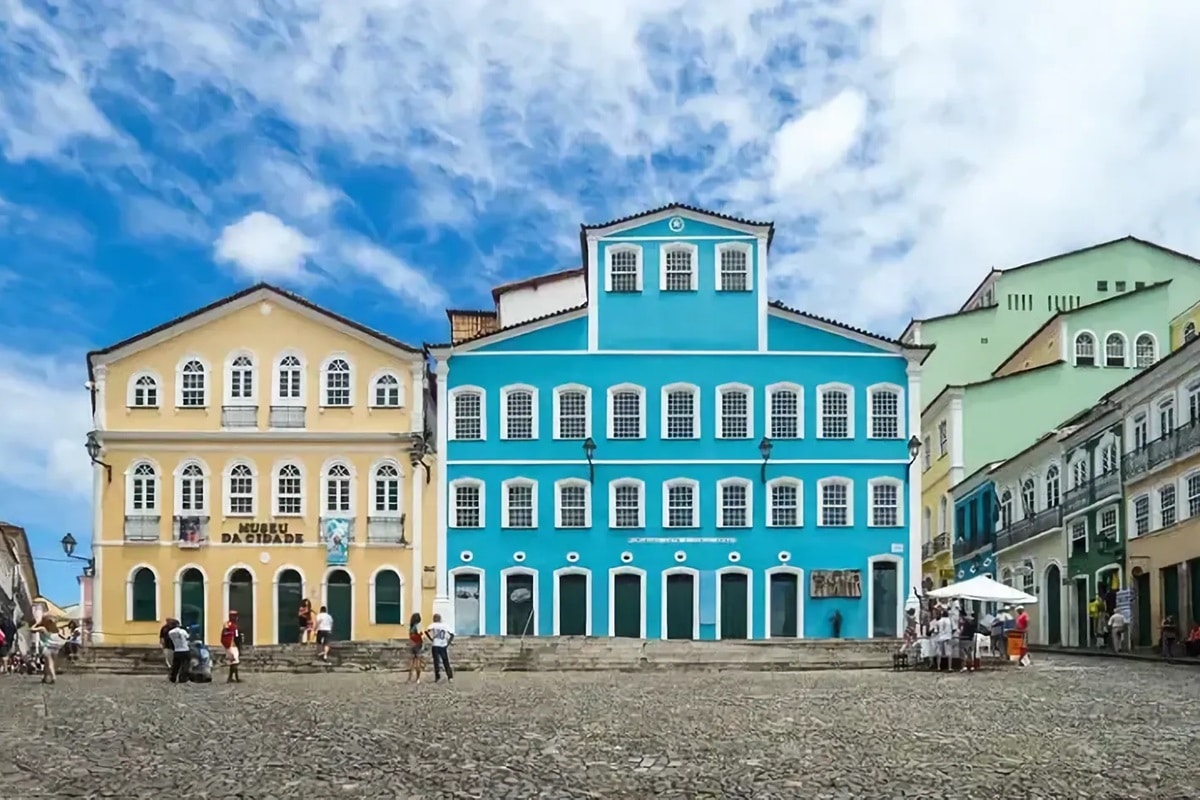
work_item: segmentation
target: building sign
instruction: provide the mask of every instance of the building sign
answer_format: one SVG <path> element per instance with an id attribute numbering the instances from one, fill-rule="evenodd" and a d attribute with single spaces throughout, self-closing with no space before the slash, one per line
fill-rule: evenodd
<path id="1" fill-rule="evenodd" d="M 222 533 L 220 541 L 224 544 L 291 545 L 304 545 L 304 535 L 299 533 L 288 533 L 289 523 L 277 523 L 253 522 L 239 524 L 237 533 Z"/>
<path id="2" fill-rule="evenodd" d="M 730 537 L 634 537 L 627 540 L 629 544 L 735 544 L 738 539 Z"/>
<path id="3" fill-rule="evenodd" d="M 345 566 L 348 561 L 348 547 L 351 535 L 350 528 L 350 520 L 338 518 L 324 520 L 320 533 L 320 537 L 327 550 L 327 566 Z"/>
<path id="4" fill-rule="evenodd" d="M 811 571 L 810 596 L 814 598 L 862 598 L 861 575 L 860 570 L 848 569 L 840 570 L 815 570 Z"/>

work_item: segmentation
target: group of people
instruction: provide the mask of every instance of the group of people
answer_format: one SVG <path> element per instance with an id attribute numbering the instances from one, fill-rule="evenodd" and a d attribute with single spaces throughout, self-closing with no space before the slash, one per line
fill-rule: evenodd
<path id="1" fill-rule="evenodd" d="M 952 670 L 954 661 L 958 661 L 961 673 L 979 669 L 979 637 L 988 637 L 993 655 L 1007 655 L 1007 638 L 1014 630 L 1022 636 L 1022 643 L 1018 664 L 1027 667 L 1031 661 L 1024 639 L 1029 625 L 1029 618 L 1023 606 L 1011 607 L 1003 606 L 994 614 L 987 614 L 980 620 L 973 609 L 963 609 L 959 601 L 955 600 L 948 604 L 931 601 L 907 610 L 905 634 L 901 651 L 923 661 L 931 670 Z"/>
<path id="2" fill-rule="evenodd" d="M 449 658 L 449 647 L 455 637 L 453 633 L 443 621 L 440 614 L 435 613 L 431 624 L 422 632 L 420 627 L 421 619 L 420 613 L 414 613 L 410 618 L 409 628 L 410 660 L 408 675 L 408 682 L 419 683 L 424 667 L 424 651 L 426 640 L 430 644 L 434 673 L 434 683 L 439 682 L 444 671 L 447 682 L 453 681 L 453 672 Z"/>

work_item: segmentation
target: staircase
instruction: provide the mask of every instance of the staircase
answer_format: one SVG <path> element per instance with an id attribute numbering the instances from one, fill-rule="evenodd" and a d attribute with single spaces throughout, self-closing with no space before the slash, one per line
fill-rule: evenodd
<path id="1" fill-rule="evenodd" d="M 899 646 L 898 640 L 810 639 L 806 640 L 714 641 L 647 640 L 599 637 L 462 637 L 451 646 L 451 662 L 456 671 L 585 671 L 618 672 L 661 670 L 668 671 L 799 671 L 833 669 L 863 669 L 891 667 L 891 655 Z M 408 667 L 409 647 L 406 639 L 373 642 L 363 641 L 335 643 L 327 663 L 316 658 L 316 645 L 271 645 L 242 648 L 242 669 L 246 672 L 300 673 L 333 671 L 356 672 L 376 670 L 403 671 Z M 93 645 L 80 654 L 76 669 L 103 674 L 162 675 L 166 669 L 162 652 L 158 647 Z M 215 664 L 222 664 L 221 649 L 213 648 Z"/>

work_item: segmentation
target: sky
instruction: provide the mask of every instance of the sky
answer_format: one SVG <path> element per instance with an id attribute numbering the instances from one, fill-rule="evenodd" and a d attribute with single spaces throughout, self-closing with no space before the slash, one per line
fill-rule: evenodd
<path id="1" fill-rule="evenodd" d="M 77 599 L 77 565 L 64 560 L 57 541 L 69 530 L 86 546 L 90 538 L 90 470 L 83 446 L 90 421 L 84 354 L 264 279 L 410 342 L 445 339 L 444 307 L 482 307 L 495 283 L 579 264 L 578 227 L 676 201 L 777 224 L 771 264 L 772 295 L 794 306 L 896 336 L 910 317 L 954 311 L 991 266 L 1003 268 L 1129 234 L 1200 255 L 1200 47 L 1200 3 L 1173 0 L 1147 4 L 1108 2 L 921 3 L 668 0 L 459 0 L 448 4 L 400 0 L 65 0 L 0 0 L 0 448 L 0 517 L 28 529 L 45 593 L 63 604 Z"/>

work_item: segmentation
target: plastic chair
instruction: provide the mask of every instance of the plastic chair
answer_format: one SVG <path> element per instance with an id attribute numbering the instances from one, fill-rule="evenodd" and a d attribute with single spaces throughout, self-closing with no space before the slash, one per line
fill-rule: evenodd
<path id="1" fill-rule="evenodd" d="M 975 641 L 977 652 L 981 656 L 993 657 L 994 655 L 990 636 L 977 633 L 975 636 Z"/>

